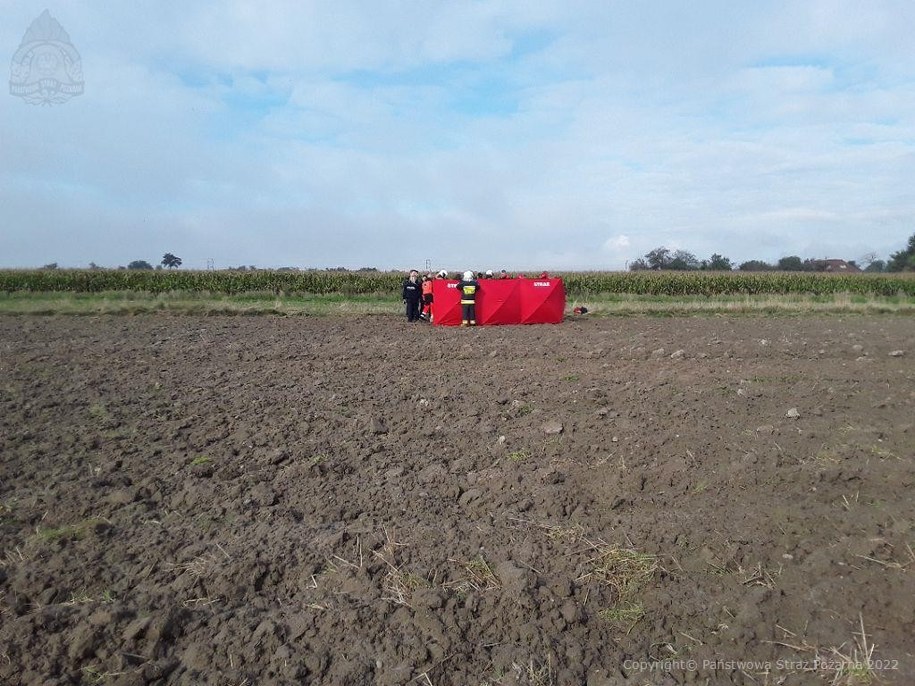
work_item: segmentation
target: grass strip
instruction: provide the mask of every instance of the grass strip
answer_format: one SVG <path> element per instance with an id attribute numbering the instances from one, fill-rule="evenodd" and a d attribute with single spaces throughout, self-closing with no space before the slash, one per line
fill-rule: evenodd
<path id="1" fill-rule="evenodd" d="M 359 295 L 330 294 L 324 295 L 278 295 L 268 292 L 249 292 L 233 295 L 180 291 L 158 294 L 145 292 L 112 291 L 99 293 L 28 292 L 0 293 L 0 315 L 128 315 L 158 313 L 198 315 L 234 315 L 335 316 L 402 315 L 402 305 L 399 299 L 389 294 Z M 679 296 L 604 294 L 583 300 L 569 298 L 567 312 L 572 317 L 572 308 L 584 305 L 589 311 L 587 317 L 648 315 L 656 316 L 709 315 L 729 315 L 890 314 L 915 315 L 915 296 L 877 296 L 841 293 L 832 295 L 763 295 Z"/>

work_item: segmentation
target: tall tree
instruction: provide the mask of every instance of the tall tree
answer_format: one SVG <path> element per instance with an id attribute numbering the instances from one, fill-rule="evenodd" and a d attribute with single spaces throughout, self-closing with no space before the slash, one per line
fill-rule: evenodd
<path id="1" fill-rule="evenodd" d="M 907 248 L 892 254 L 886 268 L 888 272 L 911 271 L 915 271 L 915 233 L 908 240 Z"/>
<path id="2" fill-rule="evenodd" d="M 730 259 L 719 254 L 715 253 L 707 260 L 703 260 L 700 266 L 700 269 L 712 271 L 730 271 L 733 269 L 733 265 Z"/>
<path id="3" fill-rule="evenodd" d="M 750 260 L 739 265 L 739 271 L 769 271 L 773 270 L 773 266 L 763 261 L 757 260 Z"/>
<path id="4" fill-rule="evenodd" d="M 649 270 L 650 267 L 644 258 L 639 258 L 634 261 L 630 263 L 628 267 L 630 271 L 638 271 Z"/>
<path id="5" fill-rule="evenodd" d="M 152 270 L 153 266 L 145 260 L 136 260 L 131 262 L 127 265 L 127 269 L 134 270 Z"/>
<path id="6" fill-rule="evenodd" d="M 176 268 L 181 266 L 182 262 L 181 258 L 171 253 L 166 253 L 163 257 L 161 263 L 163 267 L 170 268 Z"/>
<path id="7" fill-rule="evenodd" d="M 685 250 L 676 250 L 667 265 L 666 269 L 679 270 L 697 270 L 700 266 L 700 262 L 694 254 Z"/>
<path id="8" fill-rule="evenodd" d="M 799 256 L 788 256 L 780 258 L 777 264 L 778 270 L 785 271 L 805 271 L 804 263 Z"/>
<path id="9" fill-rule="evenodd" d="M 668 268 L 671 258 L 670 250 L 663 246 L 656 248 L 645 254 L 645 259 L 650 268 L 656 270 L 664 269 Z"/>

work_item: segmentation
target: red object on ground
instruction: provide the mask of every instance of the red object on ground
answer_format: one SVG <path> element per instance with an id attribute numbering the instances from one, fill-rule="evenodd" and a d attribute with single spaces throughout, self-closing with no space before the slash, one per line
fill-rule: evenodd
<path id="1" fill-rule="evenodd" d="M 558 278 L 534 279 L 519 278 L 515 279 L 481 279 L 476 304 L 476 316 L 478 325 L 562 323 L 565 305 L 565 293 L 563 281 Z M 461 325 L 460 295 L 457 289 L 458 280 L 436 279 L 433 283 L 433 324 L 438 325 Z"/>

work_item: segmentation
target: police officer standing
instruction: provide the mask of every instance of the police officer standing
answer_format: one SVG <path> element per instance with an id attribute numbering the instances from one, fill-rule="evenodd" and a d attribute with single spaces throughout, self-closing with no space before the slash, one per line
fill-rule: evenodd
<path id="1" fill-rule="evenodd" d="M 420 321 L 420 310 L 422 298 L 422 285 L 419 279 L 419 274 L 417 270 L 411 270 L 408 278 L 404 280 L 402 288 L 402 299 L 405 306 L 407 318 L 408 322 Z"/>

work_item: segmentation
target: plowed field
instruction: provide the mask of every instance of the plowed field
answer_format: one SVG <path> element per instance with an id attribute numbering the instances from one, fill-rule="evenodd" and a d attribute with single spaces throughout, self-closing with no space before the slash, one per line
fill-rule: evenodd
<path id="1" fill-rule="evenodd" d="M 913 454 L 915 450 L 915 319 L 903 317 L 754 317 L 575 319 L 558 326 L 439 329 L 386 316 L 361 318 L 136 316 L 0 318 L 0 682 L 7 684 L 754 684 L 863 683 L 870 676 L 891 684 L 915 683 L 915 626 Z"/>

